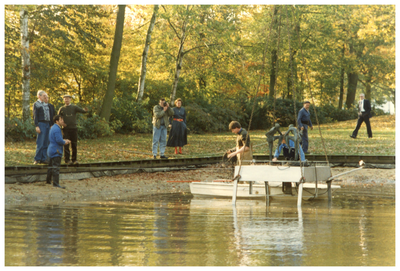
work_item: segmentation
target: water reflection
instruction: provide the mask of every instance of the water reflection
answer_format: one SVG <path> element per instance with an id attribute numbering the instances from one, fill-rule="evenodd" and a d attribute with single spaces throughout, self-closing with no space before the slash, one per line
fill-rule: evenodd
<path id="1" fill-rule="evenodd" d="M 72 204 L 60 206 L 35 207 L 31 206 L 5 209 L 5 265 L 22 265 L 52 266 L 56 265 L 97 266 L 105 265 L 116 266 L 132 265 L 141 266 L 293 266 L 354 265 L 358 266 L 379 265 L 395 265 L 395 231 L 394 198 L 382 198 L 336 197 L 330 208 L 326 201 L 304 201 L 301 209 L 296 208 L 296 201 L 274 201 L 267 207 L 263 201 L 239 200 L 233 207 L 230 200 L 193 198 L 189 195 L 176 194 L 103 202 Z"/>
<path id="2" fill-rule="evenodd" d="M 250 200 L 242 201 L 238 201 L 236 205 L 232 205 L 230 200 L 218 199 L 193 199 L 190 204 L 192 216 L 196 216 L 205 212 L 209 215 L 217 210 L 221 213 L 221 210 L 232 210 L 233 230 L 234 242 L 239 258 L 239 265 L 247 266 L 252 265 L 302 265 L 301 258 L 303 252 L 303 222 L 302 209 L 292 206 L 297 204 L 284 203 L 274 204 L 267 207 L 263 201 L 254 201 Z M 261 256 L 255 262 L 254 255 Z"/>

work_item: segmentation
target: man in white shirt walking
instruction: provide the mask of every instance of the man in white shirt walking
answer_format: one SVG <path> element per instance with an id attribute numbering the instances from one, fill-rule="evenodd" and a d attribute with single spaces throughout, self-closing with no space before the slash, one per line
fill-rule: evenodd
<path id="1" fill-rule="evenodd" d="M 365 122 L 367 129 L 368 137 L 372 139 L 372 132 L 370 122 L 371 112 L 371 108 L 370 101 L 366 99 L 365 100 L 365 96 L 362 92 L 360 95 L 359 107 L 358 112 L 358 118 L 357 125 L 355 129 L 350 137 L 355 139 L 357 137 L 358 131 L 360 128 L 362 123 Z"/>

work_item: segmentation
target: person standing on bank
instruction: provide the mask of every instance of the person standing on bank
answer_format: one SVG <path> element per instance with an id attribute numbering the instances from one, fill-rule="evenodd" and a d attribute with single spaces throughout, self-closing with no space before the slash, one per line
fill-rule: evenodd
<path id="1" fill-rule="evenodd" d="M 240 123 L 236 121 L 232 121 L 229 125 L 229 129 L 230 129 L 232 133 L 237 134 L 236 143 L 236 147 L 232 149 L 227 151 L 228 155 L 228 158 L 233 158 L 231 157 L 237 156 L 238 165 L 250 164 L 250 160 L 251 162 L 253 158 L 251 143 L 250 141 L 250 137 L 245 129 L 241 127 Z M 242 161 L 246 161 L 247 162 L 242 162 Z"/>
<path id="2" fill-rule="evenodd" d="M 49 103 L 49 98 L 47 94 L 45 94 L 44 97 L 44 103 L 48 105 L 50 114 L 50 130 L 53 125 L 54 124 L 53 119 L 55 115 L 55 109 L 53 105 Z M 49 163 L 49 159 L 51 159 L 47 156 L 46 157 L 46 163 Z M 49 138 L 46 139 L 48 139 L 46 143 L 47 146 L 49 146 Z M 47 150 L 46 153 L 47 154 Z"/>
<path id="3" fill-rule="evenodd" d="M 53 187 L 56 187 L 64 189 L 66 188 L 59 185 L 59 170 L 61 162 L 63 151 L 63 146 L 70 144 L 70 140 L 66 139 L 64 140 L 62 136 L 61 127 L 66 125 L 65 124 L 61 115 L 56 115 L 53 120 L 55 124 L 50 130 L 49 139 L 50 137 L 50 143 L 47 152 L 47 154 L 50 159 L 47 174 L 46 183 L 51 185 L 51 180 L 53 177 Z"/>
<path id="4" fill-rule="evenodd" d="M 173 108 L 173 113 L 174 111 L 172 126 L 169 135 L 167 145 L 169 147 L 175 147 L 175 154 L 178 154 L 178 152 L 177 148 L 179 147 L 179 154 L 181 154 L 182 154 L 182 147 L 187 144 L 187 135 L 186 116 L 186 112 L 184 108 L 182 106 L 182 101 L 179 97 L 175 102 L 176 107 Z"/>
<path id="5" fill-rule="evenodd" d="M 297 123 L 298 121 L 298 129 L 303 131 L 302 140 L 302 147 L 303 151 L 305 154 L 309 154 L 308 149 L 309 144 L 308 135 L 308 128 L 309 126 L 311 130 L 313 130 L 313 126 L 310 117 L 309 106 L 310 108 L 310 102 L 306 100 L 303 104 L 303 108 L 299 111 L 298 116 Z"/>
<path id="6" fill-rule="evenodd" d="M 167 126 L 169 122 L 169 117 L 174 116 L 174 111 L 170 108 L 168 103 L 166 102 L 164 98 L 161 98 L 158 105 L 154 106 L 153 111 L 153 133 L 152 148 L 153 158 L 156 159 L 158 145 L 160 150 L 160 158 L 165 159 L 169 158 L 164 155 L 167 141 Z"/>
<path id="7" fill-rule="evenodd" d="M 50 103 L 49 102 L 49 98 L 47 94 L 45 94 L 44 97 L 44 102 L 48 105 L 50 114 L 50 128 L 54 125 L 53 119 L 55 115 L 55 110 L 54 106 Z"/>
<path id="8" fill-rule="evenodd" d="M 355 139 L 357 137 L 358 131 L 359 130 L 362 123 L 365 122 L 367 128 L 368 138 L 372 138 L 372 132 L 370 124 L 371 110 L 371 105 L 369 100 L 365 99 L 365 95 L 362 93 L 361 95 L 360 93 L 360 98 L 358 110 L 358 119 L 357 124 L 355 129 L 350 137 Z"/>
<path id="9" fill-rule="evenodd" d="M 70 165 L 74 164 L 78 164 L 77 157 L 77 140 L 78 138 L 76 122 L 76 113 L 86 113 L 88 112 L 87 108 L 83 109 L 76 105 L 71 104 L 72 96 L 68 94 L 63 96 L 65 105 L 59 109 L 58 114 L 62 116 L 64 121 L 66 125 L 63 129 L 63 134 L 64 138 L 69 139 L 71 142 L 72 156 L 70 161 L 70 151 L 69 144 L 64 145 L 64 160 L 66 164 Z"/>
<path id="10" fill-rule="evenodd" d="M 45 96 L 47 96 L 46 92 L 40 89 L 37 93 L 38 100 L 34 103 L 33 108 L 33 117 L 36 129 L 37 136 L 36 145 L 37 145 L 36 149 L 36 153 L 34 159 L 34 164 L 38 164 L 40 163 L 47 164 L 47 154 L 48 142 L 50 127 L 51 120 L 50 115 L 50 110 L 48 105 L 45 101 Z"/>

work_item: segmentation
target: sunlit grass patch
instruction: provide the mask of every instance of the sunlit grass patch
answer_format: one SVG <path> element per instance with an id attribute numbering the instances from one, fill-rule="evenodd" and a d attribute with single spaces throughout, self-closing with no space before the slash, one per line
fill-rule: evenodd
<path id="1" fill-rule="evenodd" d="M 354 155 L 395 155 L 395 116 L 381 116 L 370 119 L 374 138 L 368 139 L 365 124 L 361 126 L 357 140 L 349 137 L 354 129 L 357 120 L 347 121 L 321 125 L 322 136 L 328 155 L 337 155 L 341 154 Z M 147 159 L 152 159 L 152 134 L 133 134 L 125 135 L 117 134 L 113 136 L 94 139 L 78 140 L 78 162 L 85 163 L 107 161 L 121 161 Z M 172 158 L 195 157 L 201 157 L 213 155 L 222 155 L 228 149 L 235 147 L 236 135 L 232 134 L 227 128 L 227 132 L 200 134 L 188 134 L 188 145 L 183 148 L 183 155 L 174 155 L 174 148 L 167 147 L 166 155 Z M 21 142 L 5 142 L 5 166 L 29 164 L 33 163 L 36 147 L 36 140 Z M 255 154 L 269 154 L 269 150 L 265 135 L 268 130 L 251 130 L 250 134 Z M 309 151 L 313 154 L 325 154 L 318 126 L 314 123 L 314 130 L 309 130 Z M 282 127 L 280 131 L 286 131 L 288 127 Z"/>

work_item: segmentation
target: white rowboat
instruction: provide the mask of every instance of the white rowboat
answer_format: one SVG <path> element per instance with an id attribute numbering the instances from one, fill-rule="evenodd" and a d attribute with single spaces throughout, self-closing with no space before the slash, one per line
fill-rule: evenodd
<path id="1" fill-rule="evenodd" d="M 232 198 L 234 183 L 230 180 L 217 180 L 214 182 L 194 182 L 190 184 L 191 193 L 196 196 L 211 197 L 220 197 L 224 198 L 227 197 Z M 239 183 L 237 189 L 237 198 L 258 198 L 265 199 L 265 183 L 259 184 L 256 183 L 252 185 L 244 183 L 243 184 Z M 283 192 L 282 186 L 282 182 L 269 182 L 269 193 L 270 197 L 285 195 L 289 195 Z M 303 194 L 303 198 L 307 198 L 314 197 L 315 191 L 315 183 L 304 183 L 303 186 L 304 193 Z M 318 194 L 318 198 L 327 197 L 327 193 L 328 185 L 323 183 L 317 183 Z M 293 196 L 297 196 L 297 190 L 296 183 L 291 183 L 292 188 L 291 193 Z M 339 189 L 341 185 L 331 185 L 331 189 Z M 252 189 L 252 193 L 250 193 L 250 189 Z"/>

